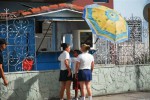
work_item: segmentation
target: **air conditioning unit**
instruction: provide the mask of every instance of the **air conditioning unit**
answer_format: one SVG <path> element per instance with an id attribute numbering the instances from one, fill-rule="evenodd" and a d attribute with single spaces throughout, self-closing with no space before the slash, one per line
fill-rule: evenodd
<path id="1" fill-rule="evenodd" d="M 93 34 L 91 30 L 74 30 L 73 33 L 73 49 L 81 50 L 80 49 L 81 45 L 83 44 L 87 44 L 91 46 L 92 47 L 90 48 L 95 50 L 96 48 L 96 44 L 95 43 L 96 39 L 96 35 Z"/>

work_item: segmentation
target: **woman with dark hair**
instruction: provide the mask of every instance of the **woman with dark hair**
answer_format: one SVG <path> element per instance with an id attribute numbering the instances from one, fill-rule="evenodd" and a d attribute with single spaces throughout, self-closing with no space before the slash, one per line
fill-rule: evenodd
<path id="1" fill-rule="evenodd" d="M 77 59 L 76 66 L 76 78 L 77 76 L 77 72 L 78 74 L 78 80 L 80 84 L 81 90 L 81 96 L 82 96 L 81 100 L 85 100 L 85 91 L 84 91 L 86 88 L 89 98 L 89 100 L 92 100 L 92 95 L 91 86 L 91 82 L 90 82 L 92 79 L 92 74 L 94 66 L 94 58 L 90 53 L 89 55 L 88 51 L 90 48 L 90 46 L 85 44 L 84 43 L 81 47 L 82 54 L 79 55 Z"/>
<path id="2" fill-rule="evenodd" d="M 70 87 L 72 79 L 72 75 L 70 65 L 71 61 L 70 63 L 70 55 L 69 54 L 70 50 L 70 46 L 68 44 L 64 43 L 62 43 L 61 46 L 63 49 L 63 51 L 58 58 L 58 59 L 61 63 L 60 74 L 59 80 L 61 83 L 60 96 L 60 100 L 63 100 L 64 92 L 66 88 L 67 100 L 71 100 L 70 93 Z"/>

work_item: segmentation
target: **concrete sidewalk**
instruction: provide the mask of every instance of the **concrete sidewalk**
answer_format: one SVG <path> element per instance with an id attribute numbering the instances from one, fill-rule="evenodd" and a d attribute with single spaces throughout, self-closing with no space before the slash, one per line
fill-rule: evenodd
<path id="1" fill-rule="evenodd" d="M 117 94 L 111 95 L 101 96 L 93 97 L 93 100 L 150 100 L 150 92 L 134 92 L 136 93 L 131 93 Z M 52 99 L 43 99 L 46 100 L 61 100 L 57 98 L 58 99 L 54 98 L 50 98 Z M 88 98 L 85 99 L 88 100 Z"/>
<path id="2" fill-rule="evenodd" d="M 150 100 L 150 92 L 137 92 L 135 93 L 128 93 L 122 94 L 110 95 L 95 97 L 93 97 L 93 100 Z M 88 100 L 87 98 L 86 100 Z"/>

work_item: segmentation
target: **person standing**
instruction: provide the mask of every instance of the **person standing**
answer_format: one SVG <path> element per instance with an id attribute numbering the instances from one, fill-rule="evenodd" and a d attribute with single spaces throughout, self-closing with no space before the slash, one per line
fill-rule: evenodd
<path id="1" fill-rule="evenodd" d="M 73 90 L 75 90 L 75 98 L 72 100 L 79 100 L 78 97 L 78 90 L 82 91 L 81 90 L 80 85 L 77 77 L 75 77 L 75 75 L 76 63 L 78 55 L 81 53 L 79 50 L 74 50 L 73 52 L 73 56 L 75 56 L 71 58 L 71 62 L 73 63 Z"/>
<path id="2" fill-rule="evenodd" d="M 82 54 L 79 55 L 77 59 L 76 66 L 76 78 L 78 74 L 78 80 L 80 84 L 81 90 L 81 94 L 82 98 L 80 99 L 85 100 L 85 94 L 86 96 L 85 92 L 85 88 L 87 91 L 89 100 L 92 100 L 92 95 L 91 86 L 92 74 L 94 67 L 94 58 L 90 53 L 89 55 L 88 51 L 90 48 L 90 46 L 85 44 L 84 43 L 81 47 Z"/>
<path id="3" fill-rule="evenodd" d="M 2 51 L 6 48 L 7 44 L 5 40 L 5 39 L 0 38 L 0 76 L 3 80 L 4 85 L 7 86 L 8 84 L 8 82 L 5 76 L 3 68 L 3 56 Z"/>
<path id="4" fill-rule="evenodd" d="M 72 75 L 70 65 L 71 61 L 70 63 L 70 55 L 69 54 L 70 50 L 70 46 L 68 44 L 64 43 L 62 43 L 61 46 L 63 49 L 63 51 L 58 58 L 58 59 L 61 63 L 60 74 L 59 81 L 61 82 L 60 95 L 60 100 L 63 100 L 64 92 L 66 88 L 67 100 L 71 100 L 70 93 L 70 88 L 72 79 Z"/>

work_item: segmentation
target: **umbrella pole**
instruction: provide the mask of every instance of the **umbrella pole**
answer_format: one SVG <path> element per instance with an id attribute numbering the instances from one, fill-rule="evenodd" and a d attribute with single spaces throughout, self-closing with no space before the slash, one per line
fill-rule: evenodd
<path id="1" fill-rule="evenodd" d="M 99 39 L 100 38 L 97 38 L 94 44 L 96 44 Z"/>

